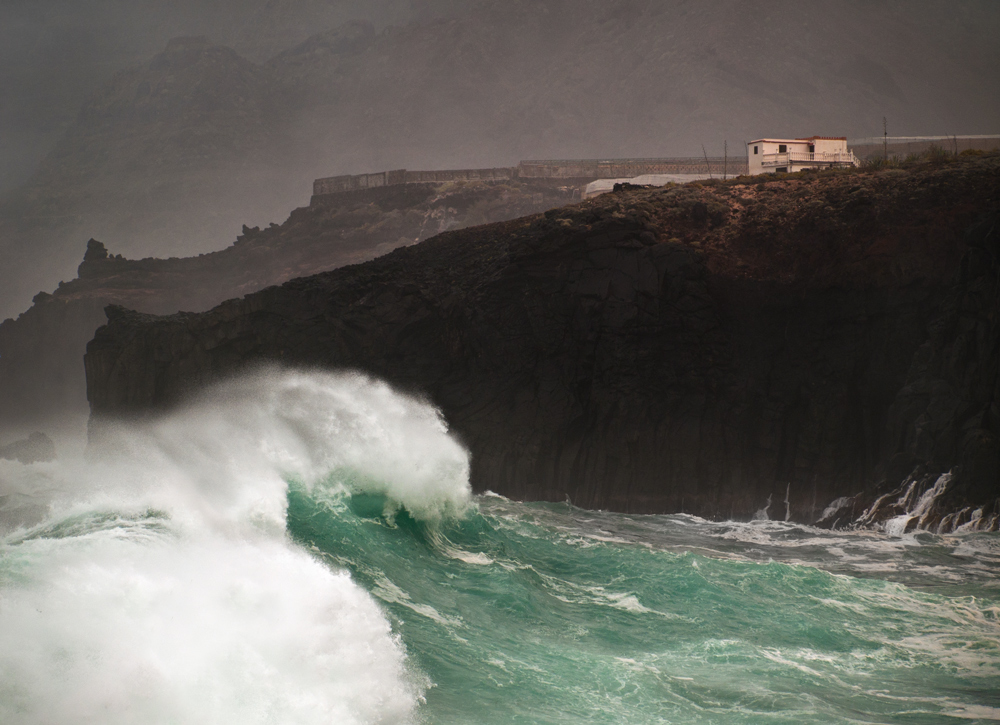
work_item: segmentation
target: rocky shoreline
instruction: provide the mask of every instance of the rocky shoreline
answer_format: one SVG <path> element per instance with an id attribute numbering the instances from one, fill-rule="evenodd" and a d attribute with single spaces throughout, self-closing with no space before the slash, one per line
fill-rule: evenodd
<path id="1" fill-rule="evenodd" d="M 876 173 L 826 172 L 652 189 L 624 190 L 541 215 L 444 234 L 371 261 L 262 290 L 204 313 L 154 317 L 115 307 L 87 349 L 86 368 L 94 431 L 106 417 L 143 415 L 173 405 L 203 385 L 261 363 L 359 370 L 431 399 L 472 453 L 474 487 L 521 500 L 571 500 L 579 506 L 641 513 L 686 512 L 712 518 L 749 518 L 773 500 L 791 520 L 837 526 L 852 523 L 906 480 L 916 481 L 899 509 L 907 510 L 949 470 L 952 478 L 934 499 L 938 511 L 978 511 L 984 526 L 996 521 L 1000 468 L 1000 325 L 999 157 L 987 155 Z M 830 521 L 829 503 L 850 498 L 850 512 Z"/>

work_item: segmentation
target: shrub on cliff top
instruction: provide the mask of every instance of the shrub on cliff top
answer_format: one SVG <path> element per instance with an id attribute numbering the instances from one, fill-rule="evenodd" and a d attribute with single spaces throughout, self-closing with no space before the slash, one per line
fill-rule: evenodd
<path id="1" fill-rule="evenodd" d="M 924 154 L 926 160 L 931 163 L 941 163 L 951 159 L 954 155 L 942 147 L 937 145 L 931 145 Z"/>

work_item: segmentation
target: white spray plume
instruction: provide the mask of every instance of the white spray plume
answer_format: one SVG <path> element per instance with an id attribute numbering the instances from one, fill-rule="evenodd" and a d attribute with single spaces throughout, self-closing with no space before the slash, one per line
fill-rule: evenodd
<path id="1" fill-rule="evenodd" d="M 35 466 L 0 464 L 0 527 L 7 518 L 8 532 L 0 534 L 0 721 L 14 723 L 59 722 L 146 723 L 403 723 L 411 721 L 428 683 L 408 666 L 404 647 L 375 601 L 343 572 L 334 571 L 291 542 L 285 530 L 288 478 L 311 486 L 339 485 L 337 471 L 351 492 L 378 493 L 426 522 L 461 513 L 470 505 L 469 458 L 432 407 L 361 375 L 271 370 L 229 381 L 173 414 L 142 425 L 118 427 L 106 437 L 115 444 L 92 462 L 63 460 Z M 42 520 L 11 532 L 15 504 Z"/>

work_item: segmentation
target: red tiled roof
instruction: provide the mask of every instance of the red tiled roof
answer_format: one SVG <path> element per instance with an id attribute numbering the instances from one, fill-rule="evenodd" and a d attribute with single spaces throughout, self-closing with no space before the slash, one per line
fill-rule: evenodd
<path id="1" fill-rule="evenodd" d="M 842 140 L 846 141 L 848 137 L 836 137 L 816 136 L 807 137 L 797 138 L 795 140 L 803 141 L 816 140 Z"/>

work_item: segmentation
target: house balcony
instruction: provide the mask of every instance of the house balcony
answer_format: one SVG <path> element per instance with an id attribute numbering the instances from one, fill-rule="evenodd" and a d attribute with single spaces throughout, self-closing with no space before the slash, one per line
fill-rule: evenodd
<path id="1" fill-rule="evenodd" d="M 771 154 L 764 154 L 762 160 L 762 166 L 766 168 L 781 167 L 788 167 L 807 164 L 817 166 L 852 165 L 858 165 L 858 160 L 851 150 L 846 152 L 791 152 Z"/>

